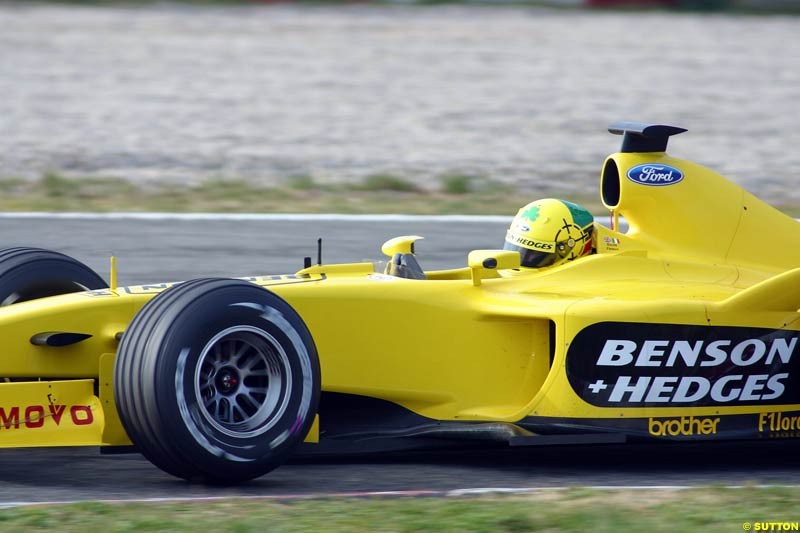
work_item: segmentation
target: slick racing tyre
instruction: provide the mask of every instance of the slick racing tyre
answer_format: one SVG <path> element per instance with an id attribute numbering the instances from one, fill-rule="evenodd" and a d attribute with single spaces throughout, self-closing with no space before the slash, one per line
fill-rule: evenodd
<path id="1" fill-rule="evenodd" d="M 280 297 L 249 282 L 224 279 L 202 279 L 185 282 L 170 288 L 147 303 L 134 318 L 124 334 L 117 353 L 114 376 L 115 399 L 122 423 L 132 441 L 150 461 L 168 473 L 188 480 L 222 484 L 240 482 L 258 477 L 280 465 L 308 433 L 316 414 L 320 388 L 319 361 L 311 335 L 299 315 Z"/>
<path id="2" fill-rule="evenodd" d="M 0 250 L 0 307 L 45 297 L 81 291 L 108 288 L 107 284 L 99 275 L 86 265 L 66 255 L 53 251 L 35 248 L 15 247 Z"/>

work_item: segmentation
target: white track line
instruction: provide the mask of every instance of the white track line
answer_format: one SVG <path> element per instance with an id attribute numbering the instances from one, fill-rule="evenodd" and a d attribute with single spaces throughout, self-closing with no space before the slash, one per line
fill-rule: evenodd
<path id="1" fill-rule="evenodd" d="M 246 495 L 182 497 L 130 498 L 131 499 L 70 500 L 39 502 L 0 502 L 0 510 L 21 507 L 33 507 L 76 504 L 89 502 L 111 504 L 142 503 L 164 503 L 209 502 L 236 500 L 282 501 L 293 500 L 306 500 L 340 498 L 385 498 L 436 497 L 452 498 L 491 495 L 530 495 L 540 493 L 565 492 L 577 488 L 609 492 L 638 490 L 669 491 L 701 490 L 712 487 L 701 485 L 624 485 L 619 486 L 609 485 L 576 487 L 474 488 L 456 489 L 447 491 L 439 490 L 378 491 L 370 492 L 318 493 L 269 495 Z M 800 485 L 776 484 L 764 484 L 762 485 L 714 485 L 713 488 L 741 489 L 799 488 Z"/>
<path id="2" fill-rule="evenodd" d="M 446 215 L 369 214 L 313 214 L 291 213 L 280 214 L 248 213 L 177 213 L 135 212 L 115 212 L 101 213 L 79 212 L 1 212 L 0 219 L 60 219 L 83 220 L 132 220 L 155 221 L 173 220 L 186 221 L 305 221 L 386 222 L 444 222 L 509 223 L 514 216 Z"/>

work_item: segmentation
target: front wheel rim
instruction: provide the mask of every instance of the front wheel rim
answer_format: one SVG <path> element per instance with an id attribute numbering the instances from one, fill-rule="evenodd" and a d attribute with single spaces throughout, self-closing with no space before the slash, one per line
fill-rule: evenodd
<path id="1" fill-rule="evenodd" d="M 274 426 L 286 411 L 291 394 L 291 368 L 287 354 L 278 341 L 270 334 L 259 328 L 241 325 L 225 329 L 214 336 L 204 347 L 199 357 L 194 376 L 194 386 L 200 412 L 204 420 L 219 432 L 232 437 L 247 438 L 262 434 Z"/>

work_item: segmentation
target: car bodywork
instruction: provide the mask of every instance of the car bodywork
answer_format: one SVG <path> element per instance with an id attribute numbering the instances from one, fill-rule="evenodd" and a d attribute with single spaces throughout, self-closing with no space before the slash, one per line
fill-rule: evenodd
<path id="1" fill-rule="evenodd" d="M 318 415 L 299 451 L 329 453 L 460 445 L 524 445 L 617 442 L 633 439 L 693 440 L 800 436 L 800 347 L 800 229 L 798 223 L 707 168 L 666 154 L 667 139 L 685 130 L 664 126 L 623 123 L 610 128 L 623 136 L 622 150 L 606 158 L 600 177 L 601 200 L 611 213 L 612 227 L 595 224 L 595 254 L 550 269 L 519 269 L 518 253 L 484 249 L 470 253 L 466 267 L 406 277 L 376 271 L 374 264 L 310 265 L 295 274 L 246 278 L 288 302 L 306 324 L 319 354 L 322 378 Z M 35 299 L 0 309 L 0 336 L 3 340 L 0 391 L 0 447 L 86 445 L 112 447 L 131 445 L 114 398 L 115 354 L 130 322 L 145 304 L 175 284 L 117 287 L 113 281 L 110 288 Z M 394 262 L 413 260 L 414 235 L 388 241 L 382 249 Z"/>

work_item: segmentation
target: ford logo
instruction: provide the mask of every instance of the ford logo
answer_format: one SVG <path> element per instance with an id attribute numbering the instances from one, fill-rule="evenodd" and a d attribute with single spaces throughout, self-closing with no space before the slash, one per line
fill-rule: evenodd
<path id="1" fill-rule="evenodd" d="M 683 180 L 684 175 L 679 169 L 667 165 L 653 164 L 642 164 L 630 168 L 627 173 L 627 177 L 633 182 L 645 185 L 654 186 L 663 186 L 675 184 Z"/>

